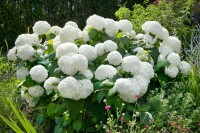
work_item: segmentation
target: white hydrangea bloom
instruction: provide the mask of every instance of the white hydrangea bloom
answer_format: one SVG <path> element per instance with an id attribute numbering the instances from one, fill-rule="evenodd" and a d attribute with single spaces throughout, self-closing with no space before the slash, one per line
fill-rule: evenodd
<path id="1" fill-rule="evenodd" d="M 140 95 L 143 95 L 147 92 L 148 86 L 150 82 L 151 81 L 144 76 L 142 75 L 137 75 L 133 77 L 133 81 L 134 79 L 140 87 L 141 88 L 140 91 Z"/>
<path id="2" fill-rule="evenodd" d="M 103 80 L 108 78 L 112 78 L 113 76 L 117 74 L 117 72 L 116 68 L 112 67 L 114 66 L 108 65 L 100 65 L 96 70 L 94 74 L 95 74 L 95 78 L 98 80 Z"/>
<path id="3" fill-rule="evenodd" d="M 146 21 L 142 26 L 142 30 L 146 33 L 151 33 L 155 35 L 161 34 L 163 29 L 163 28 L 158 22 L 154 21 Z"/>
<path id="4" fill-rule="evenodd" d="M 90 38 L 88 32 L 89 31 L 83 31 L 79 32 L 79 37 L 83 39 L 85 43 L 86 42 L 90 40 Z"/>
<path id="5" fill-rule="evenodd" d="M 141 47 L 138 47 L 134 49 L 134 52 L 143 53 L 144 51 L 145 50 Z"/>
<path id="6" fill-rule="evenodd" d="M 110 64 L 115 65 L 116 65 L 116 66 L 120 64 L 122 60 L 122 55 L 117 51 L 113 51 L 111 52 L 107 55 L 107 59 Z"/>
<path id="7" fill-rule="evenodd" d="M 140 89 L 141 89 L 137 82 L 134 80 L 129 79 L 125 79 L 121 78 L 122 79 L 118 79 L 115 83 L 115 86 L 113 86 L 117 89 L 116 90 L 119 94 L 120 98 L 124 101 L 131 103 L 134 103 L 140 95 Z"/>
<path id="8" fill-rule="evenodd" d="M 22 34 L 18 36 L 15 42 L 15 45 L 16 47 L 25 45 L 26 44 L 32 45 L 33 44 L 39 44 L 40 43 L 39 40 L 38 36 L 35 34 Z"/>
<path id="9" fill-rule="evenodd" d="M 21 91 L 21 98 L 25 100 L 26 100 L 27 103 L 31 102 L 33 98 L 27 93 L 24 92 L 26 91 Z"/>
<path id="10" fill-rule="evenodd" d="M 87 58 L 83 55 L 79 54 L 74 54 L 72 57 L 71 63 L 72 61 L 72 66 L 76 68 L 76 70 L 81 71 L 79 72 L 84 72 L 88 67 L 88 62 Z"/>
<path id="11" fill-rule="evenodd" d="M 80 74 L 83 74 L 87 79 L 91 80 L 93 78 L 93 74 L 91 70 L 90 69 L 86 69 L 84 72 L 80 72 Z"/>
<path id="12" fill-rule="evenodd" d="M 99 43 L 95 45 L 95 49 L 98 56 L 100 56 L 104 54 L 105 52 L 104 48 L 104 44 L 103 43 Z"/>
<path id="13" fill-rule="evenodd" d="M 80 80 L 78 81 L 81 87 L 79 89 L 79 94 L 78 99 L 84 99 L 88 97 L 94 90 L 94 89 L 93 85 L 91 81 L 87 79 L 82 79 L 84 80 Z"/>
<path id="14" fill-rule="evenodd" d="M 181 49 L 181 42 L 177 37 L 169 36 L 169 37 L 164 39 L 162 43 L 164 45 L 168 46 L 172 48 L 174 52 L 180 53 Z"/>
<path id="15" fill-rule="evenodd" d="M 58 85 L 58 90 L 62 97 L 76 100 L 80 99 L 78 96 L 81 85 L 79 83 L 75 78 L 70 76 L 71 77 L 67 77 L 61 81 Z"/>
<path id="16" fill-rule="evenodd" d="M 78 48 L 76 44 L 69 42 L 65 42 L 67 43 L 63 43 L 56 48 L 56 58 L 58 58 L 62 57 L 62 56 L 67 54 L 70 53 L 78 53 Z"/>
<path id="17" fill-rule="evenodd" d="M 87 25 L 83 28 L 83 31 L 88 31 L 89 28 L 93 28 L 91 26 Z"/>
<path id="18" fill-rule="evenodd" d="M 175 66 L 171 65 L 167 67 L 165 67 L 165 74 L 172 78 L 175 78 L 177 76 L 179 71 L 177 67 Z"/>
<path id="19" fill-rule="evenodd" d="M 79 48 L 79 53 L 85 56 L 88 60 L 88 61 L 92 61 L 96 59 L 97 58 L 97 54 L 95 49 L 96 48 L 90 45 L 84 44 L 86 45 L 81 45 Z"/>
<path id="20" fill-rule="evenodd" d="M 141 67 L 141 62 L 138 57 L 131 55 L 129 56 L 127 56 L 122 59 L 122 63 L 121 64 L 122 70 L 124 70 L 126 72 L 131 72 L 133 74 L 137 73 L 140 69 Z"/>
<path id="21" fill-rule="evenodd" d="M 72 26 L 76 28 L 78 28 L 78 26 L 75 22 L 71 21 L 67 21 L 69 22 L 66 22 L 64 27 L 68 26 L 68 25 Z"/>
<path id="22" fill-rule="evenodd" d="M 158 62 L 164 61 L 168 61 L 167 60 L 164 55 L 160 54 L 158 57 Z"/>
<path id="23" fill-rule="evenodd" d="M 171 47 L 164 45 L 160 45 L 158 49 L 160 54 L 164 56 L 167 56 L 173 52 L 173 49 Z"/>
<path id="24" fill-rule="evenodd" d="M 178 66 L 181 62 L 181 60 L 179 54 L 173 52 L 169 54 L 167 58 L 167 59 L 169 62 L 170 63 L 175 66 Z"/>
<path id="25" fill-rule="evenodd" d="M 62 28 L 58 26 L 52 26 L 50 30 L 50 32 L 56 35 L 60 34 L 59 33 Z"/>
<path id="26" fill-rule="evenodd" d="M 46 34 L 51 27 L 49 23 L 45 21 L 39 21 L 35 23 L 33 27 L 33 32 L 40 35 L 42 34 Z"/>
<path id="27" fill-rule="evenodd" d="M 16 73 L 18 79 L 21 80 L 25 79 L 27 75 L 28 77 L 29 73 L 29 70 L 23 66 L 17 70 Z"/>
<path id="28" fill-rule="evenodd" d="M 44 91 L 44 90 L 41 86 L 37 85 L 34 86 L 29 88 L 28 90 L 29 94 L 33 97 L 39 97 L 43 95 Z"/>
<path id="29" fill-rule="evenodd" d="M 142 75 L 148 79 L 150 79 L 154 77 L 154 71 L 153 67 L 150 63 L 146 62 L 142 62 L 141 65 L 141 66 L 138 72 L 135 73 L 140 74 Z"/>
<path id="30" fill-rule="evenodd" d="M 144 50 L 138 48 L 138 53 L 135 55 L 142 61 L 148 61 L 149 59 L 148 52 Z M 136 50 L 137 50 L 137 49 L 136 48 Z M 134 49 L 134 51 L 135 51 L 135 50 Z"/>
<path id="31" fill-rule="evenodd" d="M 20 59 L 25 60 L 29 60 L 34 54 L 36 52 L 33 47 L 27 44 L 17 47 L 17 55 Z"/>
<path id="32" fill-rule="evenodd" d="M 191 69 L 191 65 L 187 62 L 185 61 L 181 61 L 180 65 L 178 66 L 180 70 L 181 74 L 186 75 L 186 77 L 189 73 Z"/>
<path id="33" fill-rule="evenodd" d="M 140 40 L 144 38 L 144 34 L 140 33 L 139 33 L 134 37 L 138 40 Z"/>
<path id="34" fill-rule="evenodd" d="M 73 75 L 77 73 L 77 71 L 73 65 L 72 61 L 72 57 L 74 54 L 75 53 L 70 53 L 68 54 L 67 54 L 63 56 L 60 58 L 59 57 L 58 64 L 58 65 L 63 73 L 67 75 Z"/>
<path id="35" fill-rule="evenodd" d="M 17 60 L 16 51 L 17 50 L 16 47 L 12 47 L 14 48 L 10 49 L 7 55 L 8 60 L 12 61 L 16 61 Z"/>
<path id="36" fill-rule="evenodd" d="M 104 50 L 107 52 L 111 52 L 117 50 L 118 48 L 117 44 L 111 40 L 108 40 L 103 43 L 104 45 Z"/>
<path id="37" fill-rule="evenodd" d="M 117 24 L 119 30 L 123 30 L 121 31 L 126 32 L 130 33 L 133 28 L 133 27 L 130 21 L 128 20 L 120 20 Z"/>
<path id="38" fill-rule="evenodd" d="M 129 32 L 129 36 L 132 38 L 135 38 L 136 36 L 136 32 L 134 30 L 131 30 L 130 34 Z"/>
<path id="39" fill-rule="evenodd" d="M 62 72 L 68 75 L 73 75 L 77 73 L 78 71 L 83 72 L 88 68 L 88 61 L 86 57 L 80 54 L 76 54 L 70 53 L 69 54 L 62 56 L 58 61 L 58 66 L 61 68 Z"/>
<path id="40" fill-rule="evenodd" d="M 157 34 L 156 37 L 162 40 L 164 40 L 164 39 L 169 37 L 169 33 L 167 29 L 163 27 L 162 28 L 162 29 L 160 33 L 161 34 Z"/>
<path id="41" fill-rule="evenodd" d="M 67 26 L 60 30 L 59 34 L 60 40 L 60 41 L 64 43 L 65 42 L 72 42 L 73 43 L 77 38 L 78 40 L 79 36 L 80 29 L 74 27 L 69 25 L 67 25 Z"/>
<path id="42" fill-rule="evenodd" d="M 40 65 L 35 65 L 37 66 L 32 67 L 30 71 L 30 75 L 32 79 L 38 82 L 42 82 L 45 81 L 48 76 L 48 72 L 44 66 Z"/>
<path id="43" fill-rule="evenodd" d="M 157 40 L 157 38 L 154 38 L 149 34 L 148 33 L 144 35 L 144 41 L 149 44 L 155 44 Z"/>
<path id="44" fill-rule="evenodd" d="M 106 18 L 104 21 L 104 25 L 105 33 L 111 37 L 114 37 L 115 35 L 118 31 L 117 23 L 112 19 L 110 19 Z"/>
<path id="45" fill-rule="evenodd" d="M 57 47 L 61 45 L 62 43 L 59 41 L 54 41 L 53 46 L 53 48 L 56 52 Z"/>
<path id="46" fill-rule="evenodd" d="M 101 30 L 103 30 L 104 26 L 104 18 L 95 14 L 91 16 L 90 16 L 87 20 L 86 22 L 88 26 L 92 27 L 100 31 Z"/>
<path id="47" fill-rule="evenodd" d="M 60 80 L 58 78 L 54 77 L 51 77 L 47 79 L 44 83 L 44 88 L 47 90 L 57 89 L 57 86 L 52 85 L 55 83 L 59 83 Z"/>

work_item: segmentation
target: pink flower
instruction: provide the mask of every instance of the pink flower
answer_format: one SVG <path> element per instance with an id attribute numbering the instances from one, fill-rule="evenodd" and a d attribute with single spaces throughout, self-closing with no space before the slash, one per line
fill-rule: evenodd
<path id="1" fill-rule="evenodd" d="M 121 116 L 120 121 L 123 122 L 124 120 L 123 116 L 122 118 Z"/>
<path id="2" fill-rule="evenodd" d="M 137 93 L 134 97 L 137 99 L 139 99 L 141 96 L 138 94 Z"/>
<path id="3" fill-rule="evenodd" d="M 156 5 L 159 3 L 159 0 L 154 0 L 153 4 Z"/>
<path id="4" fill-rule="evenodd" d="M 191 129 L 189 128 L 187 128 L 188 133 L 192 132 L 191 131 Z"/>
<path id="5" fill-rule="evenodd" d="M 109 129 L 107 132 L 108 133 L 112 133 Z"/>
<path id="6" fill-rule="evenodd" d="M 105 106 L 105 110 L 108 110 L 106 111 L 110 110 L 111 106 L 107 106 L 109 105 Z"/>
<path id="7" fill-rule="evenodd" d="M 145 125 L 145 127 L 147 130 L 150 126 L 149 125 Z"/>
<path id="8" fill-rule="evenodd" d="M 129 126 L 132 124 L 129 122 L 125 123 Z"/>

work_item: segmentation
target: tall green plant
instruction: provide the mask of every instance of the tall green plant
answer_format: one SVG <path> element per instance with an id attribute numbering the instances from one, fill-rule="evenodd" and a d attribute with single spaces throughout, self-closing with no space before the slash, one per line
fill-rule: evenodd
<path id="1" fill-rule="evenodd" d="M 17 108 L 14 104 L 13 106 L 13 104 L 8 98 L 8 100 L 13 111 L 15 115 L 23 127 L 24 129 L 21 129 L 13 119 L 9 117 L 9 119 L 5 118 L 4 116 L 0 114 L 0 118 L 14 131 L 17 133 L 24 133 L 24 130 L 28 133 L 37 133 L 36 131 L 30 122 L 22 111 L 18 109 Z"/>

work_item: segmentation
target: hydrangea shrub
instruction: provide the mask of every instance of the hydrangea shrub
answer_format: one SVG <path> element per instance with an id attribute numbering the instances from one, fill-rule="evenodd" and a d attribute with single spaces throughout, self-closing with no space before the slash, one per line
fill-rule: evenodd
<path id="1" fill-rule="evenodd" d="M 187 76 L 191 68 L 190 64 L 185 61 L 181 61 L 180 53 L 181 51 L 181 42 L 176 36 L 170 36 L 168 30 L 163 27 L 156 21 L 147 21 L 142 26 L 143 33 L 136 34 L 130 21 L 126 20 L 115 21 L 111 19 L 102 17 L 97 15 L 92 15 L 87 19 L 85 28 L 81 31 L 76 23 L 71 21 L 67 22 L 63 28 L 56 26 L 51 27 L 49 23 L 45 21 L 39 21 L 34 24 L 32 34 L 25 34 L 19 35 L 15 42 L 15 47 L 10 50 L 7 56 L 9 60 L 16 61 L 18 65 L 16 74 L 18 79 L 23 81 L 17 86 L 20 90 L 22 98 L 27 102 L 29 106 L 38 109 L 40 112 L 37 119 L 43 119 L 36 124 L 40 124 L 44 118 L 40 116 L 45 116 L 51 118 L 56 124 L 55 130 L 68 131 L 78 130 L 86 131 L 93 130 L 95 124 L 106 119 L 104 107 L 105 105 L 101 100 L 105 98 L 110 106 L 120 108 L 123 101 L 129 109 L 126 111 L 131 111 L 130 106 L 134 103 L 147 92 L 150 84 L 152 80 L 160 82 L 172 80 L 179 75 Z"/>

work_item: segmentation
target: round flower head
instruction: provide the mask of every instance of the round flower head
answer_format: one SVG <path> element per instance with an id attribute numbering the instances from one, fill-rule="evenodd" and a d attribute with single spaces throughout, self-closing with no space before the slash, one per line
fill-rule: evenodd
<path id="1" fill-rule="evenodd" d="M 140 40 L 144 38 L 144 34 L 140 33 L 136 35 L 135 38 L 139 40 Z"/>
<path id="2" fill-rule="evenodd" d="M 76 68 L 75 69 L 78 71 L 83 72 L 88 68 L 88 62 L 87 58 L 83 55 L 79 54 L 74 54 L 72 57 L 71 63 L 72 61 L 72 66 Z"/>
<path id="3" fill-rule="evenodd" d="M 105 51 L 104 50 L 104 44 L 103 43 L 99 43 L 95 45 L 95 49 L 98 56 L 99 56 L 103 55 Z"/>
<path id="4" fill-rule="evenodd" d="M 67 75 L 74 75 L 78 72 L 73 65 L 72 60 L 72 56 L 75 54 L 72 53 L 68 53 L 70 54 L 67 54 L 61 57 L 58 61 L 58 65 L 63 73 Z"/>
<path id="5" fill-rule="evenodd" d="M 181 60 L 179 54 L 173 52 L 169 54 L 167 58 L 167 59 L 169 62 L 170 63 L 175 66 L 178 66 L 181 62 Z"/>
<path id="6" fill-rule="evenodd" d="M 76 100 L 80 99 L 81 98 L 77 97 L 79 93 L 79 90 L 81 86 L 77 80 L 73 77 L 69 76 L 71 77 L 67 77 L 61 81 L 58 85 L 58 90 L 62 97 Z"/>
<path id="7" fill-rule="evenodd" d="M 121 64 L 122 70 L 124 70 L 126 72 L 131 72 L 133 74 L 137 73 L 140 69 L 141 65 L 141 62 L 138 58 L 138 57 L 131 55 L 132 56 L 127 56 L 122 59 L 122 63 Z"/>
<path id="8" fill-rule="evenodd" d="M 78 28 L 78 26 L 75 22 L 71 21 L 67 21 L 69 22 L 66 22 L 64 27 L 68 26 L 68 25 L 72 26 L 76 28 Z"/>
<path id="9" fill-rule="evenodd" d="M 92 27 L 100 31 L 101 30 L 103 30 L 104 26 L 104 18 L 95 14 L 91 16 L 90 16 L 87 20 L 86 22 L 88 26 Z"/>
<path id="10" fill-rule="evenodd" d="M 62 57 L 62 56 L 67 54 L 70 53 L 78 53 L 78 48 L 76 44 L 69 42 L 65 42 L 67 43 L 63 43 L 57 47 L 56 52 L 56 57 L 58 58 Z"/>
<path id="11" fill-rule="evenodd" d="M 142 62 L 141 65 L 141 66 L 138 72 L 137 73 L 137 74 L 141 74 L 142 75 L 148 79 L 150 79 L 154 77 L 154 71 L 153 67 L 150 63 L 146 62 Z"/>
<path id="12" fill-rule="evenodd" d="M 51 27 L 49 23 L 45 21 L 39 21 L 35 23 L 33 27 L 33 32 L 40 35 L 42 34 L 46 34 Z"/>
<path id="13" fill-rule="evenodd" d="M 44 91 L 44 90 L 41 86 L 37 85 L 34 86 L 29 88 L 28 90 L 29 94 L 33 97 L 39 97 L 43 95 Z"/>
<path id="14" fill-rule="evenodd" d="M 79 33 L 79 37 L 83 39 L 85 41 L 83 42 L 87 42 L 91 39 L 90 38 L 88 34 L 88 31 L 82 31 L 80 32 Z"/>
<path id="15" fill-rule="evenodd" d="M 157 40 L 157 38 L 154 38 L 149 34 L 148 33 L 144 35 L 144 41 L 149 44 L 155 44 Z"/>
<path id="16" fill-rule="evenodd" d="M 120 20 L 117 24 L 117 25 L 119 29 L 120 30 L 124 32 L 126 32 L 130 33 L 133 28 L 133 27 L 130 21 L 128 20 Z"/>
<path id="17" fill-rule="evenodd" d="M 160 45 L 158 49 L 159 49 L 159 53 L 165 57 L 166 56 L 167 56 L 173 52 L 173 49 L 171 47 L 164 45 Z"/>
<path id="18" fill-rule="evenodd" d="M 59 83 L 60 80 L 58 78 L 54 77 L 51 77 L 47 79 L 44 83 L 44 87 L 46 90 L 50 90 L 55 89 L 58 87 L 53 85 L 55 83 Z"/>
<path id="19" fill-rule="evenodd" d="M 121 94 L 128 94 L 131 89 L 132 91 L 132 84 L 130 80 L 125 78 L 119 78 L 121 79 L 117 79 L 115 83 L 114 88 L 116 88 L 116 91 Z"/>
<path id="20" fill-rule="evenodd" d="M 104 21 L 104 25 L 105 33 L 111 37 L 114 37 L 115 35 L 118 31 L 117 23 L 112 19 L 110 19 L 106 18 Z"/>
<path id="21" fill-rule="evenodd" d="M 40 43 L 37 35 L 35 34 L 22 34 L 18 36 L 15 42 L 15 45 L 16 47 L 25 45 L 26 44 L 32 45 L 33 44 L 39 44 Z"/>
<path id="22" fill-rule="evenodd" d="M 94 90 L 93 85 L 91 81 L 87 79 L 82 79 L 84 80 L 80 80 L 78 81 L 80 85 L 78 98 L 80 99 L 84 99 L 88 97 Z"/>
<path id="23" fill-rule="evenodd" d="M 80 29 L 74 27 L 69 25 L 67 25 L 67 26 L 60 30 L 59 34 L 60 40 L 60 41 L 64 43 L 65 42 L 73 42 L 80 37 L 79 36 Z"/>
<path id="24" fill-rule="evenodd" d="M 84 72 L 80 72 L 80 74 L 83 74 L 87 79 L 91 80 L 93 78 L 93 74 L 91 70 L 89 69 L 85 70 Z"/>
<path id="25" fill-rule="evenodd" d="M 53 46 L 53 48 L 56 52 L 57 47 L 61 45 L 62 43 L 59 41 L 54 41 Z"/>
<path id="26" fill-rule="evenodd" d="M 28 77 L 29 73 L 28 69 L 23 66 L 17 70 L 16 73 L 18 79 L 21 80 L 25 79 L 27 75 Z"/>
<path id="27" fill-rule="evenodd" d="M 52 26 L 50 30 L 50 32 L 56 35 L 58 35 L 61 29 L 59 26 Z"/>
<path id="28" fill-rule="evenodd" d="M 7 55 L 8 60 L 12 61 L 16 61 L 17 60 L 16 51 L 17 50 L 16 47 L 12 47 L 14 48 L 10 49 Z"/>
<path id="29" fill-rule="evenodd" d="M 117 74 L 117 72 L 116 68 L 112 67 L 114 66 L 108 65 L 100 65 L 96 70 L 94 74 L 95 74 L 95 78 L 98 80 L 103 80 L 108 78 L 112 78 L 113 76 Z"/>
<path id="30" fill-rule="evenodd" d="M 133 30 L 131 30 L 130 34 L 129 32 L 129 37 L 133 39 L 134 38 L 136 37 L 136 32 Z"/>
<path id="31" fill-rule="evenodd" d="M 138 47 L 134 49 L 134 52 L 141 53 L 145 52 L 143 51 L 145 50 L 141 47 Z"/>
<path id="32" fill-rule="evenodd" d="M 186 75 L 188 75 L 191 69 L 191 65 L 187 62 L 185 61 L 181 61 L 181 62 L 178 67 L 179 67 L 181 74 Z"/>
<path id="33" fill-rule="evenodd" d="M 119 65 L 121 63 L 122 59 L 122 55 L 117 51 L 113 51 L 111 52 L 107 55 L 107 59 L 110 64 L 115 65 Z"/>
<path id="34" fill-rule="evenodd" d="M 164 40 L 164 39 L 169 37 L 169 33 L 167 29 L 163 27 L 162 26 L 162 31 L 161 29 L 160 34 L 157 34 L 156 37 L 162 40 Z"/>
<path id="35" fill-rule="evenodd" d="M 117 50 L 118 47 L 116 43 L 111 40 L 108 40 L 103 43 L 104 45 L 104 50 L 107 52 L 111 52 Z"/>
<path id="36" fill-rule="evenodd" d="M 25 60 L 27 60 L 32 59 L 30 58 L 34 55 L 35 51 L 32 46 L 31 46 L 27 44 L 25 44 L 25 45 L 17 47 L 17 55 L 20 59 Z"/>
<path id="37" fill-rule="evenodd" d="M 144 95 L 146 92 L 148 88 L 148 86 L 150 82 L 151 81 L 144 76 L 142 75 L 137 75 L 135 76 L 130 80 L 135 80 L 140 87 L 140 95 Z"/>
<path id="38" fill-rule="evenodd" d="M 177 76 L 179 71 L 177 67 L 175 66 L 171 65 L 167 67 L 165 67 L 165 74 L 172 78 L 175 78 Z"/>
<path id="39" fill-rule="evenodd" d="M 162 44 L 168 46 L 172 48 L 174 52 L 180 53 L 181 49 L 181 42 L 177 37 L 169 36 L 169 37 L 163 40 Z"/>
<path id="40" fill-rule="evenodd" d="M 45 67 L 41 65 L 37 65 L 37 66 L 32 67 L 30 71 L 30 74 L 31 78 L 37 82 L 41 82 L 45 81 L 48 76 L 48 72 Z"/>
<path id="41" fill-rule="evenodd" d="M 151 33 L 155 35 L 157 35 L 163 32 L 162 31 L 163 28 L 158 22 L 154 21 L 146 21 L 142 26 L 142 30 L 146 33 Z"/>
<path id="42" fill-rule="evenodd" d="M 85 44 L 86 45 L 81 45 L 79 48 L 79 53 L 85 56 L 88 60 L 88 61 L 92 61 L 96 59 L 97 55 L 95 48 L 93 46 Z"/>

